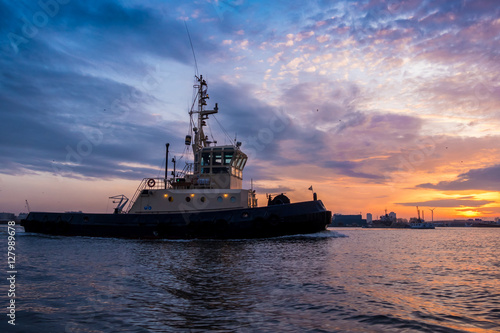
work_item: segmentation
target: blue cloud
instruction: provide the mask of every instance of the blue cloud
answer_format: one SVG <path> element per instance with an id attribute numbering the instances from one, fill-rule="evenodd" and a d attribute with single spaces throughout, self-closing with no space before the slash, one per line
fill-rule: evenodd
<path id="1" fill-rule="evenodd" d="M 472 169 L 465 173 L 459 174 L 455 180 L 449 181 L 442 181 L 436 184 L 427 183 L 418 185 L 417 188 L 433 189 L 445 191 L 459 191 L 472 190 L 495 191 L 500 191 L 500 164 L 489 166 L 489 167 L 474 169 Z"/>
<path id="2" fill-rule="evenodd" d="M 279 165 L 307 163 L 311 161 L 345 175 L 377 181 L 381 178 L 366 164 L 337 164 L 352 158 L 368 158 L 372 154 L 395 150 L 419 136 L 423 121 L 414 115 L 402 115 L 367 109 L 365 102 L 370 97 L 359 82 L 371 77 L 359 76 L 354 80 L 334 78 L 314 73 L 301 73 L 296 82 L 289 76 L 279 77 L 273 72 L 276 83 L 273 93 L 283 101 L 285 129 L 272 131 L 272 141 L 267 130 L 271 129 L 273 116 L 279 109 L 259 95 L 261 82 L 251 79 L 264 77 L 268 55 L 285 50 L 275 69 L 303 53 L 310 53 L 309 62 L 316 55 L 336 54 L 338 44 L 352 37 L 352 48 L 363 48 L 362 56 L 372 51 L 384 61 L 393 57 L 461 58 L 487 51 L 486 59 L 495 58 L 498 40 L 485 38 L 499 12 L 494 2 L 396 2 L 392 1 L 298 2 L 261 2 L 219 1 L 218 5 L 168 1 L 125 2 L 106 0 L 60 4 L 53 16 L 36 1 L 17 3 L 0 1 L 1 56 L 0 61 L 0 129 L 5 137 L 0 144 L 0 172 L 20 174 L 36 171 L 49 171 L 65 165 L 69 147 L 77 151 L 79 143 L 87 141 L 90 133 L 102 132 L 102 142 L 93 145 L 92 153 L 71 167 L 75 177 L 111 177 L 123 164 L 139 160 L 149 165 L 157 165 L 163 153 L 163 143 L 176 141 L 185 134 L 187 119 L 176 119 L 168 104 L 162 116 L 155 116 L 148 108 L 169 92 L 149 92 L 137 85 L 155 62 L 167 62 L 173 68 L 177 66 L 191 67 L 193 60 L 182 18 L 187 20 L 202 72 L 208 72 L 212 102 L 218 102 L 222 112 L 218 117 L 232 137 L 237 131 L 239 141 L 245 141 L 243 148 L 258 150 L 257 159 L 273 160 Z M 311 31 L 316 34 L 294 41 L 294 48 L 271 47 L 263 52 L 260 48 L 263 42 L 282 43 L 290 33 L 296 35 Z M 220 45 L 226 39 L 250 41 L 248 49 L 230 51 Z M 232 68 L 240 65 L 249 67 L 237 82 L 247 81 L 239 85 L 227 84 L 221 76 L 235 78 L 238 72 Z M 139 169 L 129 168 L 124 177 L 140 177 L 139 172 L 151 173 L 150 168 Z M 323 34 L 331 35 L 331 43 L 319 44 L 315 39 Z M 407 42 L 413 49 L 398 51 L 393 47 Z M 26 40 L 13 47 L 12 33 Z M 334 159 L 323 154 L 329 150 L 342 154 Z M 493 73 L 499 66 L 490 62 L 488 69 Z M 479 39 L 470 38 L 477 28 Z M 212 128 L 218 128 L 217 123 L 212 120 Z M 42 24 L 43 12 L 48 19 Z"/>
<path id="3" fill-rule="evenodd" d="M 164 120 L 144 110 L 157 101 L 144 85 L 133 85 L 122 82 L 116 73 L 126 72 L 129 77 L 140 81 L 148 77 L 151 67 L 141 59 L 143 55 L 160 56 L 178 63 L 190 63 L 191 59 L 184 24 L 172 16 L 163 16 L 153 9 L 137 6 L 128 7 L 114 2 L 101 2 L 71 3 L 46 10 L 36 2 L 28 2 L 25 6 L 1 3 L 2 22 L 0 26 L 2 34 L 2 56 L 0 60 L 0 104 L 0 130 L 4 138 L 0 143 L 0 172 L 8 174 L 24 174 L 38 171 L 62 173 L 71 177 L 111 177 L 138 178 L 153 171 L 147 168 L 130 168 L 123 174 L 121 164 L 140 161 L 145 164 L 160 166 L 163 156 L 164 142 L 172 141 L 181 136 L 174 120 L 167 125 Z M 213 49 L 212 45 L 195 34 L 194 39 L 205 50 Z M 14 48 L 12 44 L 13 33 L 24 40 Z"/>

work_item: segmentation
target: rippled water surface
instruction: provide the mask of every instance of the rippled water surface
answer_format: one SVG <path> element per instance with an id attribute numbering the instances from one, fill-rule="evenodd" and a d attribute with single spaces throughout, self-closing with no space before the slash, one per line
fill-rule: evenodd
<path id="1" fill-rule="evenodd" d="M 17 274 L 16 281 L 16 326 L 7 325 L 6 309 L 0 323 L 0 332 L 329 332 L 500 332 L 500 229 L 464 228 L 440 228 L 433 230 L 402 230 L 334 229 L 315 235 L 239 241 L 147 241 L 76 237 L 58 237 L 18 233 L 16 241 Z M 1 284 L 3 309 L 7 306 L 7 281 Z M 0 244 L 6 252 L 7 235 L 0 232 Z"/>

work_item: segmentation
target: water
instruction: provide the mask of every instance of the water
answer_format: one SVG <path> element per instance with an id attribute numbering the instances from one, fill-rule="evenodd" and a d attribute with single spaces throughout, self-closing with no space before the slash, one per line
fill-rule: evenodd
<path id="1" fill-rule="evenodd" d="M 0 332 L 327 332 L 500 332 L 500 229 L 464 228 L 440 228 L 433 230 L 411 230 L 337 229 L 316 235 L 240 241 L 150 241 L 77 237 L 59 237 L 18 233 L 16 239 L 16 327 L 7 323 L 7 282 L 3 279 L 0 299 L 5 313 L 0 318 Z M 1 248 L 6 252 L 7 234 L 0 233 Z"/>

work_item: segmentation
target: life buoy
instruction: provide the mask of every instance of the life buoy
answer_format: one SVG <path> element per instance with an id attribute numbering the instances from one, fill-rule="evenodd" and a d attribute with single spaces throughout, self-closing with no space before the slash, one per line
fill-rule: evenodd
<path id="1" fill-rule="evenodd" d="M 147 185 L 150 187 L 154 187 L 156 183 L 154 179 L 153 180 L 152 178 L 148 180 Z"/>

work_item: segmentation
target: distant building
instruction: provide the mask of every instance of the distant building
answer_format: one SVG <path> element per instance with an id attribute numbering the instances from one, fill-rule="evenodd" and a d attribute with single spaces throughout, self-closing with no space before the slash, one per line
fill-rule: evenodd
<path id="1" fill-rule="evenodd" d="M 395 212 L 390 212 L 389 215 L 389 219 L 394 222 L 398 221 L 397 220 L 397 217 Z"/>
<path id="2" fill-rule="evenodd" d="M 373 217 L 372 219 L 372 215 L 371 213 L 367 213 L 367 215 L 366 219 L 367 223 L 372 223 Z"/>
<path id="3" fill-rule="evenodd" d="M 367 221 L 366 219 L 362 219 L 362 215 L 361 214 L 357 215 L 350 215 L 334 214 L 331 225 L 329 226 L 336 227 L 361 227 L 365 225 L 366 225 Z"/>

